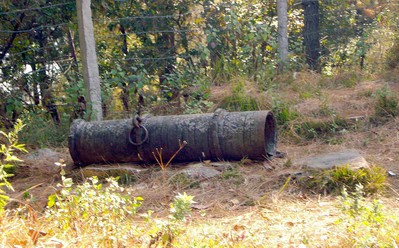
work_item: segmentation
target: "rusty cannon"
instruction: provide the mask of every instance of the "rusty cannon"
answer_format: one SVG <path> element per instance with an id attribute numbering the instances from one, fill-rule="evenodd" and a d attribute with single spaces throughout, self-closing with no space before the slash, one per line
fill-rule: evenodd
<path id="1" fill-rule="evenodd" d="M 153 152 L 162 147 L 162 159 L 166 161 L 172 157 L 179 148 L 179 142 L 186 141 L 187 145 L 177 154 L 173 161 L 178 162 L 209 160 L 239 160 L 245 157 L 256 160 L 269 158 L 276 153 L 277 135 L 276 119 L 271 111 L 229 112 L 219 109 L 215 113 L 205 114 L 160 116 L 155 116 L 143 118 L 142 122 L 138 124 L 131 119 L 100 121 L 87 122 L 79 119 L 74 121 L 70 127 L 69 140 L 69 150 L 74 163 L 80 166 L 98 163 L 154 162 L 156 161 Z"/>

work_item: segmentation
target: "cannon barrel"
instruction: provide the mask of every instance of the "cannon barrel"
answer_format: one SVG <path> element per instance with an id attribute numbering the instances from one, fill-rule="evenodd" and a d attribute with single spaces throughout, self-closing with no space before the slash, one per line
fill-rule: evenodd
<path id="1" fill-rule="evenodd" d="M 173 161 L 178 162 L 208 160 L 239 160 L 245 157 L 256 160 L 263 159 L 274 155 L 276 151 L 277 135 L 276 121 L 271 111 L 228 112 L 223 110 L 218 110 L 214 113 L 206 114 L 159 116 L 154 116 L 143 119 L 139 126 L 133 123 L 131 119 L 100 121 L 87 122 L 79 119 L 74 121 L 70 127 L 69 140 L 69 150 L 74 163 L 79 166 L 97 163 L 152 162 L 156 161 L 153 154 L 157 149 L 162 149 L 162 159 L 167 162 L 179 148 L 179 142 L 187 141 L 187 145 L 177 154 Z"/>

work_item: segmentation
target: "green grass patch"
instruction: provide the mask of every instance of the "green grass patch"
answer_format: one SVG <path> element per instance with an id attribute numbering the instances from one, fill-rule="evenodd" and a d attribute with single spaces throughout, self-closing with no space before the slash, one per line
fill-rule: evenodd
<path id="1" fill-rule="evenodd" d="M 327 141 L 333 137 L 340 134 L 345 130 L 346 130 L 350 127 L 346 120 L 339 118 L 335 118 L 331 120 L 326 120 L 318 121 L 320 120 L 308 121 L 294 124 L 294 128 L 296 135 L 306 140 L 312 140 L 317 138 L 321 138 Z"/>
<path id="2" fill-rule="evenodd" d="M 309 172 L 309 176 L 299 179 L 300 185 L 313 192 L 318 193 L 340 193 L 345 186 L 348 192 L 354 192 L 359 184 L 363 185 L 364 189 L 364 193 L 368 195 L 382 192 L 386 187 L 386 170 L 380 166 L 376 166 L 368 168 L 351 169 L 348 165 L 344 166 L 340 166 L 333 169 L 321 171 L 318 170 Z"/>

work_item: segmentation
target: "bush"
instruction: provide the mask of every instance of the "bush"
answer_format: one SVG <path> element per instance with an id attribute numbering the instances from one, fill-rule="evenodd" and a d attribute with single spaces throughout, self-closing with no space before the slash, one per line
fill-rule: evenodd
<path id="1" fill-rule="evenodd" d="M 397 216 L 391 215 L 384 210 L 384 206 L 380 200 L 373 200 L 371 202 L 364 198 L 364 188 L 361 184 L 357 184 L 354 192 L 350 193 L 344 187 L 341 198 L 341 208 L 342 216 L 338 222 L 346 228 L 346 234 L 342 237 L 349 242 L 348 247 L 396 247 L 399 242 L 399 235 L 398 231 L 399 223 Z"/>
<path id="2" fill-rule="evenodd" d="M 310 176 L 300 180 L 300 184 L 304 186 L 307 189 L 317 193 L 337 193 L 341 191 L 344 186 L 348 192 L 356 192 L 357 185 L 361 184 L 363 188 L 363 192 L 368 195 L 377 193 L 383 191 L 386 186 L 386 170 L 381 167 L 377 166 L 369 168 L 361 168 L 356 170 L 352 169 L 348 166 L 340 166 L 336 168 L 328 170 L 310 172 Z"/>
<path id="3" fill-rule="evenodd" d="M 308 121 L 300 123 L 294 124 L 294 128 L 297 135 L 307 140 L 310 140 L 318 138 L 322 138 L 327 141 L 333 136 L 341 133 L 342 131 L 347 129 L 349 125 L 345 120 L 336 117 L 331 120 L 319 121 Z"/>
<path id="4" fill-rule="evenodd" d="M 260 102 L 254 95 L 250 94 L 246 91 L 247 85 L 243 82 L 241 81 L 232 86 L 231 95 L 226 96 L 221 102 L 220 107 L 228 111 L 253 111 L 260 110 L 261 106 Z M 255 91 L 255 89 L 251 90 Z"/>
<path id="5" fill-rule="evenodd" d="M 387 86 L 384 86 L 384 87 L 378 90 L 377 89 L 376 95 L 375 116 L 378 119 L 395 118 L 398 114 L 398 100 L 396 96 L 391 92 Z"/>
<path id="6" fill-rule="evenodd" d="M 395 40 L 394 45 L 387 51 L 386 56 L 386 62 L 388 69 L 395 69 L 399 64 L 399 36 L 397 36 Z"/>
<path id="7" fill-rule="evenodd" d="M 21 160 L 13 154 L 17 151 L 21 151 L 26 152 L 25 145 L 18 143 L 18 136 L 19 132 L 23 129 L 24 125 L 20 120 L 18 120 L 14 127 L 14 130 L 8 133 L 8 134 L 0 130 L 0 136 L 2 136 L 5 140 L 4 144 L 0 144 L 0 212 L 2 212 L 9 199 L 9 198 L 2 189 L 4 187 L 10 190 L 13 190 L 11 183 L 6 179 L 12 176 L 11 172 L 14 171 L 14 167 L 16 162 L 20 162 Z"/>
<path id="8" fill-rule="evenodd" d="M 113 178 L 107 178 L 107 188 L 98 182 L 97 177 L 88 178 L 86 182 L 73 188 L 73 182 L 71 178 L 66 178 L 63 168 L 61 171 L 62 179 L 62 183 L 58 185 L 59 189 L 58 193 L 49 196 L 48 201 L 48 207 L 46 214 L 47 219 L 54 223 L 60 229 L 66 231 L 86 230 L 91 229 L 92 232 L 106 233 L 110 236 L 115 235 L 120 231 L 117 227 L 126 219 L 134 217 L 143 199 L 140 197 L 132 197 L 130 191 L 118 185 L 117 179 Z M 66 166 L 61 162 L 57 164 L 62 167 Z"/>
<path id="9" fill-rule="evenodd" d="M 21 140 L 29 146 L 36 147 L 58 147 L 64 145 L 66 147 L 70 123 L 70 120 L 68 116 L 61 116 L 61 123 L 57 125 L 49 118 L 46 112 L 38 111 L 40 112 L 33 112 L 28 114 L 23 117 L 24 122 L 29 124 L 21 133 Z"/>

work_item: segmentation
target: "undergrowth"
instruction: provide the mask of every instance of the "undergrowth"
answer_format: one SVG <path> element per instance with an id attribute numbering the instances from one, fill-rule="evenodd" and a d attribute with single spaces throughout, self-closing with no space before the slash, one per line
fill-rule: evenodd
<path id="1" fill-rule="evenodd" d="M 16 163 L 22 161 L 14 153 L 20 151 L 27 152 L 24 144 L 19 144 L 18 135 L 23 128 L 24 128 L 24 124 L 18 119 L 14 127 L 14 130 L 7 133 L 0 131 L 0 136 L 5 139 L 4 143 L 0 145 L 0 212 L 2 212 L 9 199 L 9 198 L 5 193 L 4 188 L 9 190 L 13 190 L 11 183 L 6 179 L 14 175 L 12 174 Z"/>
<path id="2" fill-rule="evenodd" d="M 398 114 L 399 110 L 398 105 L 398 99 L 394 93 L 386 86 L 385 86 L 380 89 L 376 91 L 376 95 L 375 112 L 373 119 L 376 122 L 383 122 L 390 119 L 395 118 Z"/>
<path id="3" fill-rule="evenodd" d="M 61 116 L 59 124 L 55 124 L 54 121 L 48 118 L 45 112 L 38 111 L 23 115 L 23 119 L 24 123 L 29 123 L 23 131 L 22 131 L 20 136 L 21 142 L 25 143 L 29 147 L 41 148 L 48 147 L 58 147 L 67 145 L 67 140 L 70 123 L 71 121 L 68 116 Z"/>
<path id="4" fill-rule="evenodd" d="M 385 169 L 379 166 L 373 166 L 369 168 L 365 168 L 353 169 L 346 165 L 327 170 L 323 170 L 309 171 L 309 176 L 299 178 L 298 180 L 300 185 L 309 190 L 315 193 L 328 194 L 332 193 L 335 194 L 339 193 L 344 186 L 349 192 L 355 192 L 359 184 L 363 185 L 363 190 L 364 194 L 370 195 L 383 192 L 387 185 L 386 182 L 386 175 L 387 173 Z"/>
<path id="5" fill-rule="evenodd" d="M 343 225 L 346 231 L 344 239 L 347 244 L 344 246 L 357 247 L 398 247 L 399 241 L 399 220 L 396 215 L 394 215 L 386 211 L 382 201 L 377 199 L 371 200 L 364 197 L 367 193 L 367 189 L 361 184 L 357 184 L 352 192 L 349 192 L 344 186 L 340 199 L 340 207 L 342 216 L 337 223 Z"/>

